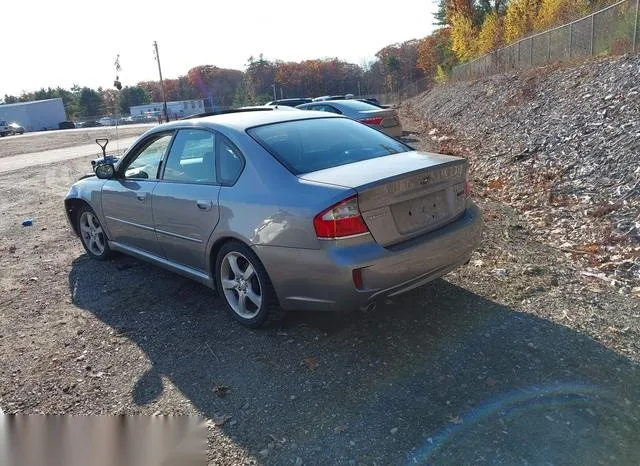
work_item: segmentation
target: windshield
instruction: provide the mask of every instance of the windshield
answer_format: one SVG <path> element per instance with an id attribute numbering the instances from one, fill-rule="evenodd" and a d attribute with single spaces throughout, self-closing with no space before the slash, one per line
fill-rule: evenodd
<path id="1" fill-rule="evenodd" d="M 297 175 L 324 169 L 412 150 L 410 147 L 370 127 L 346 118 L 314 118 L 316 119 L 300 120 L 276 123 L 249 129 L 247 132 L 291 171 Z"/>

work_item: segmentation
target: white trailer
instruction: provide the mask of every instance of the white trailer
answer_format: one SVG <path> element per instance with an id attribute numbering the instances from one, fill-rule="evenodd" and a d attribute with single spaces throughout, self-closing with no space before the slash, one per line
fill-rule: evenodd
<path id="1" fill-rule="evenodd" d="M 66 114 L 64 108 L 63 102 L 61 98 L 50 99 L 30 102 L 23 102 L 12 104 L 0 104 L 0 119 L 3 119 L 10 123 L 15 122 L 24 127 L 26 131 L 37 131 L 54 129 L 58 129 L 58 124 L 66 120 Z"/>

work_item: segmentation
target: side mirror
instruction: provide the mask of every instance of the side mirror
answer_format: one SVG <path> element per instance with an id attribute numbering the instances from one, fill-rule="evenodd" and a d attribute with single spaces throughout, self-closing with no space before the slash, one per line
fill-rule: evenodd
<path id="1" fill-rule="evenodd" d="M 110 163 L 99 163 L 95 165 L 94 171 L 96 175 L 100 179 L 109 179 L 114 177 L 115 171 L 114 165 Z"/>

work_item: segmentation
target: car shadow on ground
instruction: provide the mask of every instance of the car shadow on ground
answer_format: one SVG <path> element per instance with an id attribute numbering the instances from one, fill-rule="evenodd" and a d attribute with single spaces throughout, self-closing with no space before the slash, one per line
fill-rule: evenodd
<path id="1" fill-rule="evenodd" d="M 635 365 L 592 339 L 563 326 L 503 306 L 440 279 L 366 314 L 292 313 L 276 327 L 253 331 L 239 326 L 227 315 L 215 293 L 189 280 L 126 257 L 99 264 L 82 256 L 74 261 L 68 282 L 74 303 L 133 341 L 146 355 L 152 367 L 138 378 L 131 396 L 136 404 L 145 405 L 163 396 L 163 378 L 168 378 L 199 411 L 208 416 L 230 414 L 231 420 L 220 427 L 233 441 L 268 464 L 290 464 L 301 458 L 305 464 L 559 464 L 640 464 L 640 376 Z M 215 396 L 214 387 L 224 384 L 231 391 L 224 397 Z"/>

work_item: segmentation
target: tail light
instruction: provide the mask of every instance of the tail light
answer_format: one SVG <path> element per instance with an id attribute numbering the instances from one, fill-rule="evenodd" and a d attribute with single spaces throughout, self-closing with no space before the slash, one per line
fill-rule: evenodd
<path id="1" fill-rule="evenodd" d="M 360 122 L 369 125 L 380 125 L 385 117 L 378 116 L 376 117 L 371 117 L 358 120 Z"/>
<path id="2" fill-rule="evenodd" d="M 471 184 L 467 181 L 465 181 L 464 186 L 464 192 L 465 198 L 469 198 L 471 195 Z"/>
<path id="3" fill-rule="evenodd" d="M 369 231 L 363 219 L 358 207 L 358 200 L 357 195 L 349 198 L 329 208 L 315 216 L 313 221 L 316 234 L 318 238 L 325 238 L 329 239 L 346 237 L 359 234 L 366 233 Z"/>

